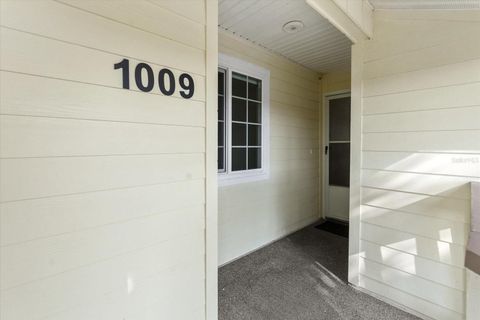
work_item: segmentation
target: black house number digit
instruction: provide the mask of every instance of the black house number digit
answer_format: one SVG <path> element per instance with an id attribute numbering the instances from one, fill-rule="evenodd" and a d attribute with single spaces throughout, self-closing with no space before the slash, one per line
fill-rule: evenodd
<path id="1" fill-rule="evenodd" d="M 144 92 L 148 92 L 152 91 L 155 85 L 155 79 L 153 69 L 149 64 L 143 63 L 136 64 L 134 75 L 135 75 L 135 83 L 138 89 Z M 169 68 L 163 68 L 158 73 L 158 87 L 161 93 L 167 96 L 170 96 L 174 94 L 176 89 L 176 81 L 174 73 Z M 182 73 L 179 77 L 179 85 L 184 90 L 180 90 L 180 96 L 186 99 L 189 99 L 193 97 L 195 89 L 194 81 L 192 76 L 186 73 Z M 130 89 L 130 62 L 127 58 L 113 65 L 115 69 L 122 69 L 122 85 L 123 89 Z M 145 74 L 146 78 L 142 76 Z"/>

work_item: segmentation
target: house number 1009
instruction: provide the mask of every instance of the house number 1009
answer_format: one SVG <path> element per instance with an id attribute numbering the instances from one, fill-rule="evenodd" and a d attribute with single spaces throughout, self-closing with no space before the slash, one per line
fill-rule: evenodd
<path id="1" fill-rule="evenodd" d="M 148 92 L 152 91 L 155 82 L 153 69 L 147 63 L 139 63 L 135 68 L 135 82 L 138 89 L 144 92 Z M 164 68 L 158 72 L 158 78 L 159 88 L 162 94 L 169 96 L 174 94 L 176 86 L 175 77 L 173 73 L 170 69 Z M 182 73 L 179 78 L 179 84 L 182 89 L 179 93 L 184 99 L 190 99 L 194 94 L 195 87 L 193 78 L 188 74 Z M 114 65 L 114 69 L 122 69 L 122 80 L 124 89 L 130 89 L 129 59 L 124 59 Z M 146 72 L 147 77 L 145 82 L 142 78 L 142 72 Z"/>

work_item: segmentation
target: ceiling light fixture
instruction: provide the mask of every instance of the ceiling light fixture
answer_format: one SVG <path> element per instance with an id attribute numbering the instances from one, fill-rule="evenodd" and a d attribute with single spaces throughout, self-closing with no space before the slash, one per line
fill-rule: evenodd
<path id="1" fill-rule="evenodd" d="M 304 28 L 304 24 L 302 21 L 296 20 L 292 20 L 294 21 L 290 21 L 284 24 L 282 28 L 284 32 L 289 33 L 294 33 L 298 32 Z"/>

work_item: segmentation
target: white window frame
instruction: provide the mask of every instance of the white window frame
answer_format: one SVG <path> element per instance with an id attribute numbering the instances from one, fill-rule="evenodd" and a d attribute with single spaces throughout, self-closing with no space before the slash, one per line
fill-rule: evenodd
<path id="1" fill-rule="evenodd" d="M 242 60 L 220 53 L 219 56 L 219 68 L 224 69 L 226 82 L 225 103 L 225 125 L 226 135 L 225 139 L 226 161 L 225 165 L 226 171 L 218 173 L 218 186 L 224 186 L 263 180 L 268 179 L 270 172 L 270 125 L 269 127 L 270 114 L 269 109 L 270 99 L 269 95 L 270 91 L 270 71 L 266 69 Z M 236 72 L 262 80 L 262 129 L 261 133 L 262 137 L 261 154 L 261 168 L 239 171 L 232 171 L 231 164 L 232 143 L 231 138 L 231 109 L 232 93 L 231 86 L 232 72 Z"/>

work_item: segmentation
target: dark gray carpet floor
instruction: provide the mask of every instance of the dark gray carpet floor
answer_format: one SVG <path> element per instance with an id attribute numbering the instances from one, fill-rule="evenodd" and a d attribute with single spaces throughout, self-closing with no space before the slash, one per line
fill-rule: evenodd
<path id="1" fill-rule="evenodd" d="M 219 269 L 219 320 L 301 320 L 374 319 L 383 320 L 387 319 L 402 320 L 420 319 L 357 290 L 346 284 L 347 274 L 348 240 L 344 238 L 310 226 Z"/>

